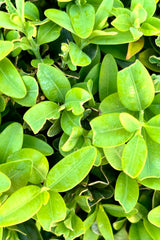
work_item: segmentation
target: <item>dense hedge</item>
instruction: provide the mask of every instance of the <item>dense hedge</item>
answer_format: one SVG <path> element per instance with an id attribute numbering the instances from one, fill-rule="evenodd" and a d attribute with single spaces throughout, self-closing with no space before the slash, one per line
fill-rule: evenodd
<path id="1" fill-rule="evenodd" d="M 37 240 L 66 239 L 95 240 L 99 239 L 114 240 L 160 240 L 160 74 L 160 16 L 159 2 L 155 0 L 63 0 L 53 1 L 35 0 L 31 1 L 17 0 L 0 0 L 0 115 L 1 121 L 0 132 L 0 240 Z"/>

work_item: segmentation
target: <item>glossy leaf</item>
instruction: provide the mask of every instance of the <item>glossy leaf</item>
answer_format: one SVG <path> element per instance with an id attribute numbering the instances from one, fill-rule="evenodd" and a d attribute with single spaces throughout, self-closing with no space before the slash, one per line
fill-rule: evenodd
<path id="1" fill-rule="evenodd" d="M 97 221 L 98 228 L 102 235 L 106 240 L 112 240 L 114 239 L 112 230 L 110 222 L 108 217 L 104 210 L 102 205 L 100 205 L 98 210 L 97 215 L 96 221 Z"/>
<path id="2" fill-rule="evenodd" d="M 154 88 L 152 80 L 148 72 L 144 66 L 137 60 L 136 61 L 136 62 L 118 73 L 118 83 L 117 81 L 118 87 L 118 91 L 120 99 L 124 106 L 130 110 L 134 111 L 138 111 L 142 110 L 146 108 L 152 103 L 154 96 Z M 143 81 L 140 79 L 144 79 Z"/>
<path id="3" fill-rule="evenodd" d="M 145 124 L 145 128 L 148 134 L 152 140 L 158 143 L 160 143 L 160 126 L 159 128 L 160 124 L 159 126 L 160 122 L 160 115 L 156 115 L 156 116 L 152 118 Z"/>
<path id="4" fill-rule="evenodd" d="M 0 171 L 7 175 L 11 181 L 11 186 L 9 190 L 8 191 L 9 194 L 13 193 L 15 191 L 20 188 L 24 186 L 28 183 L 31 174 L 32 168 L 32 163 L 30 160 L 26 159 L 24 160 L 18 159 L 18 160 L 14 162 L 10 162 L 4 163 L 0 165 Z"/>
<path id="5" fill-rule="evenodd" d="M 8 41 L 4 41 L 0 40 L 0 61 L 4 58 L 13 50 L 14 46 L 12 42 Z"/>
<path id="6" fill-rule="evenodd" d="M 0 162 L 3 163 L 4 163 L 9 155 L 16 151 L 20 150 L 22 146 L 23 140 L 23 131 L 22 126 L 18 123 L 12 123 L 3 130 L 0 135 Z M 8 146 L 7 148 L 5 147 Z"/>
<path id="7" fill-rule="evenodd" d="M 155 178 L 151 177 L 153 178 L 147 178 L 138 182 L 142 183 L 141 184 L 149 188 L 157 190 L 160 190 L 160 178 Z"/>
<path id="8" fill-rule="evenodd" d="M 91 80 L 93 85 L 94 86 L 90 87 L 90 89 L 92 91 L 90 91 L 93 95 L 97 93 L 98 92 L 99 76 L 100 69 L 100 65 L 98 62 L 97 64 L 93 66 L 86 76 L 84 80 L 84 82 L 87 82 L 87 89 L 85 89 L 89 91 L 89 83 L 91 86 Z"/>
<path id="9" fill-rule="evenodd" d="M 0 193 L 7 191 L 10 187 L 11 186 L 11 182 L 7 175 L 2 172 L 0 172 L 0 184 L 1 182 L 0 187 Z"/>
<path id="10" fill-rule="evenodd" d="M 61 28 L 59 26 L 52 22 L 48 22 L 44 24 L 39 27 L 37 37 L 37 41 L 38 45 L 41 45 L 45 43 L 51 42 L 57 39 L 60 35 Z"/>
<path id="11" fill-rule="evenodd" d="M 68 111 L 64 110 L 61 117 L 61 126 L 64 132 L 68 135 L 70 135 L 72 131 L 73 127 L 81 127 L 81 121 L 80 123 L 82 116 L 83 115 L 75 115 L 70 111 Z"/>
<path id="12" fill-rule="evenodd" d="M 150 236 L 153 240 L 159 240 L 160 238 L 160 231 L 159 227 L 157 227 L 149 222 L 146 218 L 145 220 L 144 218 L 143 223 L 145 227 L 145 228 Z"/>
<path id="13" fill-rule="evenodd" d="M 93 147 L 85 147 L 70 154 L 64 158 L 53 167 L 50 171 L 47 177 L 46 184 L 46 186 L 52 189 L 52 190 L 61 192 L 66 191 L 72 188 L 82 181 L 89 172 L 94 163 L 97 153 L 96 154 L 96 149 Z M 86 160 L 86 155 L 88 156 Z"/>
<path id="14" fill-rule="evenodd" d="M 43 228 L 44 229 L 47 231 L 51 231 L 51 228 L 54 223 L 57 222 L 64 220 L 64 219 L 66 216 L 66 208 L 65 203 L 63 199 L 60 194 L 56 192 L 51 191 L 49 192 L 50 196 L 49 200 L 46 205 L 42 206 L 40 210 L 39 210 L 37 214 L 38 220 Z"/>
<path id="15" fill-rule="evenodd" d="M 50 20 L 54 22 L 58 25 L 64 28 L 73 33 L 74 33 L 74 31 L 69 17 L 67 13 L 63 11 L 56 9 L 47 9 L 45 12 L 45 16 L 50 19 Z"/>
<path id="16" fill-rule="evenodd" d="M 148 240 L 152 240 L 152 239 L 148 233 L 147 232 L 144 226 L 142 221 L 137 222 L 139 223 L 131 224 L 131 226 L 129 230 L 129 239 L 132 240 L 144 240 L 142 239 Z"/>
<path id="17" fill-rule="evenodd" d="M 130 132 L 134 132 L 139 129 L 140 129 L 141 125 L 141 123 L 135 118 L 131 115 L 127 113 L 120 113 L 120 121 L 122 125 L 126 130 Z"/>
<path id="18" fill-rule="evenodd" d="M 8 29 L 11 29 L 20 30 L 20 29 L 15 22 L 13 22 L 10 18 L 10 14 L 3 11 L 0 11 L 0 27 Z"/>
<path id="19" fill-rule="evenodd" d="M 37 76 L 42 90 L 44 94 L 50 101 L 63 102 L 65 97 L 65 95 L 70 88 L 70 84 L 68 80 L 65 76 L 63 72 L 56 68 L 51 66 L 49 66 L 46 64 L 39 64 Z"/>
<path id="20" fill-rule="evenodd" d="M 30 76 L 22 76 L 22 78 L 26 87 L 27 91 L 27 93 L 25 97 L 20 99 L 18 99 L 14 98 L 14 100 L 18 103 L 23 106 L 29 107 L 34 105 L 36 104 L 36 100 L 38 96 L 38 85 L 35 79 L 36 78 L 34 78 Z"/>
<path id="21" fill-rule="evenodd" d="M 140 39 L 135 42 L 133 42 L 129 43 L 128 48 L 127 54 L 126 56 L 126 60 L 128 60 L 137 53 L 141 51 L 144 46 L 144 38 L 142 38 Z"/>
<path id="22" fill-rule="evenodd" d="M 79 5 L 74 4 L 70 6 L 69 10 L 69 14 L 72 25 L 75 32 L 79 37 L 83 38 L 87 38 L 92 32 L 94 26 L 95 18 L 95 11 L 92 5 L 89 4 Z"/>
<path id="23" fill-rule="evenodd" d="M 72 42 L 70 42 L 69 45 L 69 53 L 71 60 L 72 64 L 76 66 L 86 66 L 90 64 L 91 62 L 91 60 L 88 55 L 81 50 L 77 45 Z"/>
<path id="24" fill-rule="evenodd" d="M 91 99 L 91 97 L 89 93 L 85 90 L 81 88 L 76 87 L 71 89 L 70 89 L 67 93 L 65 97 L 65 107 L 67 111 L 73 110 L 72 111 L 72 113 L 75 115 L 81 115 L 84 111 L 84 109 L 82 105 L 86 102 Z"/>
<path id="25" fill-rule="evenodd" d="M 23 146 L 21 147 L 26 148 L 32 148 L 39 151 L 40 152 L 46 156 L 52 155 L 53 153 L 53 148 L 48 144 L 44 141 L 40 139 L 35 137 L 36 136 L 27 135 L 29 134 L 24 134 L 23 142 Z"/>
<path id="26" fill-rule="evenodd" d="M 38 151 L 34 149 L 28 148 L 24 148 L 14 153 L 8 157 L 7 162 L 12 162 L 16 161 L 20 159 L 21 160 L 25 160 L 27 159 L 31 161 L 32 163 L 32 171 L 31 175 L 29 179 L 29 183 L 30 182 L 34 184 L 38 184 L 44 181 L 46 178 L 49 168 L 48 160 L 46 158 L 43 154 Z"/>
<path id="27" fill-rule="evenodd" d="M 41 207 L 43 203 L 43 201 L 42 197 L 43 193 L 39 187 L 31 185 L 22 188 L 13 193 L 5 202 L 0 208 L 0 225 L 1 227 L 5 227 L 15 225 L 25 221 L 29 219 L 38 212 L 38 211 Z"/>
<path id="28" fill-rule="evenodd" d="M 122 157 L 122 153 L 125 145 L 124 144 L 116 147 L 107 148 L 109 147 L 106 148 L 103 148 L 103 150 L 107 160 L 111 166 L 117 170 L 122 170 L 122 160 L 121 162 Z"/>
<path id="29" fill-rule="evenodd" d="M 42 128 L 46 121 L 46 120 L 53 119 L 58 119 L 60 115 L 59 111 L 59 107 L 56 103 L 48 101 L 44 101 L 37 104 L 30 108 L 24 115 L 24 119 L 31 128 L 32 129 L 34 133 L 38 133 L 41 128 Z M 38 118 L 37 120 L 37 116 L 39 116 Z"/>
<path id="30" fill-rule="evenodd" d="M 95 24 L 94 28 L 97 29 L 102 29 L 104 26 L 107 20 L 107 19 L 110 15 L 111 9 L 112 11 L 113 3 L 115 1 L 111 0 L 103 0 L 99 6 L 96 12 L 95 19 Z"/>
<path id="31" fill-rule="evenodd" d="M 100 70 L 99 83 L 99 96 L 101 101 L 106 97 L 111 94 L 117 91 L 117 76 L 118 70 L 117 65 L 112 55 L 110 54 L 106 54 L 102 62 Z"/>
<path id="32" fill-rule="evenodd" d="M 24 14 L 25 18 L 35 21 L 39 20 L 39 11 L 35 4 L 29 1 L 26 1 L 24 5 Z"/>
<path id="33" fill-rule="evenodd" d="M 112 21 L 112 25 L 117 29 L 120 31 L 125 32 L 129 30 L 132 25 L 131 24 L 130 16 L 126 14 L 122 14 L 120 15 L 119 15 L 116 19 Z"/>
<path id="34" fill-rule="evenodd" d="M 159 178 L 160 176 L 159 160 L 159 156 L 160 152 L 159 144 L 153 141 L 152 140 L 149 136 L 145 136 L 145 142 L 146 140 L 147 148 L 148 152 L 146 161 L 144 166 L 143 169 L 138 177 L 138 179 L 143 180 L 149 178 Z"/>
<path id="35" fill-rule="evenodd" d="M 115 193 L 115 200 L 120 202 L 121 206 L 122 205 L 126 212 L 130 212 L 133 209 L 137 202 L 139 194 L 139 188 L 138 184 L 136 180 L 132 179 L 128 176 L 125 173 L 121 172 L 118 177 L 116 182 Z"/>
<path id="36" fill-rule="evenodd" d="M 147 11 L 147 17 L 151 17 L 154 13 L 156 9 L 156 1 L 154 0 L 152 2 L 149 0 L 144 0 L 146 1 L 142 0 L 138 1 L 140 0 L 132 0 L 131 3 L 131 10 L 133 10 L 136 6 L 138 3 L 142 5 L 141 6 Z"/>
<path id="37" fill-rule="evenodd" d="M 132 134 L 126 131 L 121 124 L 119 118 L 119 113 L 113 113 L 109 114 L 105 114 L 101 116 L 95 118 L 90 122 L 93 132 L 93 144 L 98 147 L 108 147 L 117 146 L 122 144 L 126 142 L 131 138 Z"/>
<path id="38" fill-rule="evenodd" d="M 110 204 L 103 204 L 103 207 L 107 213 L 108 213 L 112 216 L 117 217 L 128 217 L 136 214 L 137 212 L 137 210 L 135 209 L 132 210 L 128 213 L 125 212 L 124 208 L 118 205 Z"/>
<path id="39" fill-rule="evenodd" d="M 134 178 L 138 176 L 142 170 L 145 164 L 147 156 L 147 147 L 144 139 L 141 135 L 137 134 L 128 142 L 124 149 L 122 156 L 122 167 L 124 172 L 132 178 Z"/>
<path id="40" fill-rule="evenodd" d="M 14 66 L 9 59 L 5 58 L 4 59 L 0 61 L 0 86 L 1 92 L 11 97 L 16 98 L 23 98 L 26 94 L 26 89 L 22 79 L 16 68 Z"/>
<path id="41" fill-rule="evenodd" d="M 124 106 L 121 102 L 119 98 L 119 97 L 118 93 L 114 93 L 108 96 L 103 99 L 99 106 L 99 109 L 101 114 L 114 113 L 128 112 L 129 110 L 126 108 Z"/>

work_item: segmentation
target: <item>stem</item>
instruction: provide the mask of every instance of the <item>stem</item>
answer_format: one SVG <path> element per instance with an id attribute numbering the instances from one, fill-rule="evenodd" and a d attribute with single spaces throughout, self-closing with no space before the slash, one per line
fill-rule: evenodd
<path id="1" fill-rule="evenodd" d="M 29 39 L 28 40 L 32 48 L 32 50 L 36 58 L 40 60 L 42 63 L 43 61 L 40 54 L 39 49 L 39 47 L 33 38 Z"/>
<path id="2" fill-rule="evenodd" d="M 144 122 L 144 110 L 141 110 L 139 113 L 139 120 L 140 122 Z"/>

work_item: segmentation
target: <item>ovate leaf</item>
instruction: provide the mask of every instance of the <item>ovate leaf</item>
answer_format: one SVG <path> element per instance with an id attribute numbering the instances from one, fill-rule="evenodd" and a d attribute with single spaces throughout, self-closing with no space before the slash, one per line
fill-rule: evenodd
<path id="1" fill-rule="evenodd" d="M 80 123 L 82 116 L 83 115 L 75 115 L 70 111 L 68 111 L 64 110 L 61 117 L 61 126 L 64 132 L 68 135 L 70 135 L 72 131 L 73 127 L 81 127 L 81 121 Z"/>
<path id="2" fill-rule="evenodd" d="M 145 124 L 145 128 L 148 134 L 152 140 L 158 143 L 160 143 L 160 115 L 158 115 L 152 118 Z"/>
<path id="3" fill-rule="evenodd" d="M 47 204 L 41 207 L 37 214 L 38 220 L 43 228 L 44 229 L 47 231 L 51 231 L 52 224 L 53 224 L 56 222 L 63 221 L 66 216 L 66 208 L 65 203 L 63 199 L 59 193 L 52 191 L 49 192 L 50 196 L 49 200 Z"/>
<path id="4" fill-rule="evenodd" d="M 52 66 L 50 66 L 46 64 L 40 63 L 42 64 L 39 64 L 37 76 L 42 90 L 44 94 L 50 101 L 63 102 L 65 97 L 65 95 L 70 88 L 70 84 L 68 80 L 65 76 L 63 72 L 62 72 L 58 69 Z"/>
<path id="5" fill-rule="evenodd" d="M 82 181 L 87 175 L 89 172 L 96 158 L 97 153 L 95 148 L 90 146 L 91 147 L 85 147 L 70 154 L 64 158 L 53 167 L 50 171 L 47 177 L 46 184 L 46 186 L 52 189 L 52 190 L 61 192 L 66 191 L 72 188 Z"/>
<path id="6" fill-rule="evenodd" d="M 146 161 L 147 155 L 147 147 L 144 139 L 141 135 L 137 134 L 127 143 L 124 149 L 122 156 L 122 167 L 124 172 L 128 175 L 133 178 L 137 177 L 142 170 Z"/>
<path id="7" fill-rule="evenodd" d="M 102 235 L 106 240 L 112 240 L 114 239 L 111 225 L 108 217 L 104 210 L 102 205 L 99 205 L 99 209 L 98 209 L 96 221 L 97 221 L 98 228 Z"/>
<path id="8" fill-rule="evenodd" d="M 149 212 L 148 217 L 149 222 L 158 227 L 160 227 L 160 206 L 158 206 L 154 208 Z"/>
<path id="9" fill-rule="evenodd" d="M 137 60 L 136 61 L 136 62 L 118 73 L 118 83 L 117 81 L 118 87 L 118 91 L 120 99 L 124 106 L 130 110 L 134 111 L 138 111 L 142 110 L 146 108 L 152 103 L 154 96 L 154 86 L 151 78 L 148 72 L 141 62 Z M 143 81 L 141 80 L 144 79 Z"/>
<path id="10" fill-rule="evenodd" d="M 110 147 L 120 145 L 124 143 L 130 139 L 132 135 L 132 134 L 126 131 L 121 124 L 119 118 L 119 113 L 112 113 L 110 114 L 105 114 L 101 116 L 99 116 L 93 119 L 90 123 L 93 130 L 93 144 L 98 147 Z"/>
<path id="11" fill-rule="evenodd" d="M 153 240 L 160 240 L 160 228 L 152 224 L 146 219 L 145 220 L 144 218 L 143 223 L 145 227 L 145 228 L 150 236 Z"/>
<path id="12" fill-rule="evenodd" d="M 141 123 L 135 118 L 131 115 L 127 113 L 120 113 L 120 121 L 123 126 L 127 131 L 132 132 L 133 132 L 139 129 L 141 125 Z"/>
<path id="13" fill-rule="evenodd" d="M 154 0 L 153 1 L 147 0 L 143 1 L 145 0 L 132 0 L 131 3 L 131 10 L 133 10 L 136 6 L 137 4 L 141 4 L 141 5 L 147 12 L 147 17 L 151 17 L 154 13 L 156 9 L 156 1 Z"/>
<path id="14" fill-rule="evenodd" d="M 26 3 L 25 1 L 24 8 L 24 14 L 25 18 L 35 21 L 39 20 L 39 11 L 35 4 L 29 1 L 27 1 Z"/>
<path id="15" fill-rule="evenodd" d="M 23 140 L 23 131 L 22 126 L 18 123 L 12 123 L 4 129 L 2 133 L 0 135 L 0 162 L 3 163 L 4 163 L 9 155 L 16 151 L 20 150 L 22 146 Z"/>
<path id="16" fill-rule="evenodd" d="M 117 76 L 118 70 L 117 65 L 112 55 L 110 54 L 106 54 L 102 62 L 100 70 L 99 83 L 99 96 L 101 101 L 106 97 L 111 94 L 117 91 Z"/>
<path id="17" fill-rule="evenodd" d="M 82 105 L 86 102 L 91 99 L 91 97 L 89 93 L 85 90 L 81 88 L 76 87 L 71 89 L 67 92 L 67 93 L 65 97 L 65 106 L 67 111 L 73 110 L 72 111 L 74 115 L 81 115 L 84 111 L 84 109 Z"/>
<path id="18" fill-rule="evenodd" d="M 1 227 L 5 227 L 15 225 L 20 223 L 26 221 L 36 214 L 41 207 L 43 203 L 42 195 L 43 195 L 40 188 L 36 186 L 30 185 L 22 188 L 13 193 L 5 202 L 0 208 L 0 225 Z"/>
<path id="19" fill-rule="evenodd" d="M 27 91 L 27 93 L 25 97 L 21 99 L 18 99 L 14 98 L 15 101 L 20 104 L 20 105 L 29 107 L 34 105 L 35 103 L 36 105 L 36 100 L 38 96 L 38 86 L 37 82 L 34 77 L 28 76 L 22 76 L 22 78 L 26 87 Z"/>
<path id="20" fill-rule="evenodd" d="M 108 17 L 109 17 L 110 14 L 113 6 L 113 2 L 115 1 L 111 0 L 103 0 L 99 6 L 96 12 L 95 19 L 95 24 L 94 28 L 97 29 L 102 29 L 106 22 Z"/>
<path id="21" fill-rule="evenodd" d="M 2 172 L 0 172 L 0 184 L 1 182 L 0 187 L 0 193 L 7 191 L 10 187 L 11 186 L 11 182 L 7 175 Z"/>
<path id="22" fill-rule="evenodd" d="M 75 43 L 71 42 L 69 44 L 69 53 L 71 60 L 72 64 L 76 66 L 86 66 L 90 64 L 91 62 L 91 61 L 90 57 L 79 48 Z"/>
<path id="23" fill-rule="evenodd" d="M 14 46 L 14 44 L 12 42 L 8 41 L 4 41 L 0 40 L 0 61 L 4 58 L 13 50 Z"/>
<path id="24" fill-rule="evenodd" d="M 137 202 L 139 194 L 139 188 L 138 184 L 136 180 L 132 179 L 128 176 L 125 173 L 121 172 L 118 177 L 116 182 L 115 193 L 115 200 L 120 202 L 121 206 L 122 205 L 126 212 L 130 212 L 133 209 Z"/>
<path id="25" fill-rule="evenodd" d="M 125 14 L 120 14 L 122 15 L 119 15 L 116 19 L 112 21 L 112 25 L 117 29 L 120 31 L 125 32 L 129 30 L 132 25 L 131 24 L 131 20 L 129 15 Z"/>
<path id="26" fill-rule="evenodd" d="M 138 222 L 133 224 L 132 223 L 130 228 L 129 231 L 129 239 L 132 240 L 152 240 L 152 239 L 148 233 L 147 232 L 144 226 L 142 221 L 140 221 Z"/>
<path id="27" fill-rule="evenodd" d="M 36 136 L 27 135 L 29 134 L 24 134 L 23 142 L 23 146 L 21 147 L 26 148 L 31 148 L 35 149 L 39 151 L 46 156 L 52 155 L 53 153 L 53 149 L 49 144 L 44 141 L 40 139 L 35 137 Z"/>
<path id="28" fill-rule="evenodd" d="M 5 58 L 4 59 L 0 61 L 0 86 L 1 92 L 11 97 L 16 98 L 23 98 L 26 94 L 26 89 L 22 79 L 16 68 L 14 66 L 9 59 Z"/>
<path id="29" fill-rule="evenodd" d="M 60 115 L 59 111 L 59 107 L 56 103 L 48 101 L 44 101 L 37 104 L 30 108 L 24 115 L 24 119 L 31 128 L 32 129 L 34 133 L 38 133 L 41 128 L 42 128 L 46 121 L 46 120 L 51 119 L 58 119 Z"/>
<path id="30" fill-rule="evenodd" d="M 72 25 L 75 32 L 79 37 L 83 38 L 87 38 L 92 32 L 94 26 L 95 18 L 95 11 L 93 6 L 89 4 L 79 5 L 73 4 L 69 9 L 69 14 Z"/>
<path id="31" fill-rule="evenodd" d="M 144 38 L 142 38 L 134 42 L 130 42 L 128 45 L 128 49 L 126 57 L 126 60 L 128 60 L 137 53 L 140 52 L 141 48 L 142 49 L 144 45 Z"/>
<path id="32" fill-rule="evenodd" d="M 44 181 L 46 178 L 49 168 L 48 160 L 46 158 L 42 153 L 34 149 L 28 148 L 24 148 L 14 153 L 8 157 L 7 162 L 13 162 L 20 159 L 21 160 L 25 160 L 27 159 L 31 161 L 32 163 L 32 171 L 31 175 L 29 179 L 29 183 L 30 182 L 34 184 L 38 184 Z"/>
<path id="33" fill-rule="evenodd" d="M 45 12 L 45 16 L 50 19 L 50 20 L 54 22 L 58 25 L 64 28 L 73 33 L 74 33 L 74 31 L 69 17 L 67 13 L 63 11 L 56 9 L 47 9 Z"/>

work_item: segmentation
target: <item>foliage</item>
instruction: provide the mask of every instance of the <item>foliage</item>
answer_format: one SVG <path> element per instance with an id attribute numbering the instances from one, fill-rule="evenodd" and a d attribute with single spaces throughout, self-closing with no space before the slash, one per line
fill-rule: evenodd
<path id="1" fill-rule="evenodd" d="M 127 1 L 123 0 L 66 0 L 48 1 L 0 0 L 0 159 L 0 240 L 40 240 L 63 239 L 70 240 L 74 239 L 87 240 L 93 239 L 120 240 L 160 239 L 160 96 L 160 49 L 160 34 L 159 3 L 155 0 Z"/>

